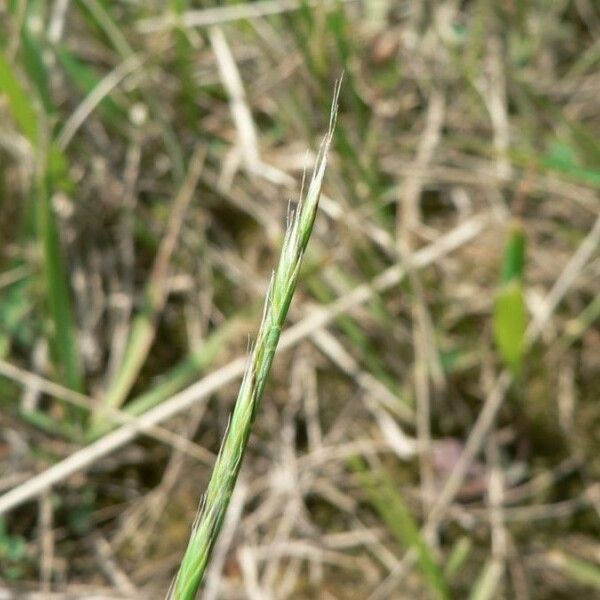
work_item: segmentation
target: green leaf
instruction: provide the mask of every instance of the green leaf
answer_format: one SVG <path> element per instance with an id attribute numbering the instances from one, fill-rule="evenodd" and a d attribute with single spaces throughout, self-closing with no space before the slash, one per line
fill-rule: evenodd
<path id="1" fill-rule="evenodd" d="M 524 347 L 524 339 L 527 321 L 527 317 L 522 285 L 522 281 L 525 264 L 525 253 L 526 241 L 523 229 L 519 223 L 514 223 L 510 231 L 504 253 L 500 280 L 501 284 L 495 300 L 493 319 L 493 327 L 495 342 L 504 361 L 513 372 L 517 373 L 521 365 Z"/>
<path id="2" fill-rule="evenodd" d="M 472 550 L 472 543 L 469 537 L 463 536 L 457 540 L 453 547 L 444 567 L 444 574 L 447 580 L 451 581 L 465 564 Z"/>
<path id="3" fill-rule="evenodd" d="M 37 90 L 46 112 L 50 114 L 54 110 L 46 68 L 43 59 L 43 48 L 38 39 L 35 38 L 29 29 L 24 28 L 22 34 L 22 40 L 24 56 L 24 62 L 31 80 L 35 83 Z"/>
<path id="4" fill-rule="evenodd" d="M 63 184 L 67 179 L 68 164 L 63 154 L 45 135 L 40 135 L 42 126 L 45 121 L 40 122 L 37 112 L 30 101 L 31 95 L 24 89 L 12 68 L 4 56 L 0 53 L 0 90 L 6 94 L 10 110 L 20 130 L 36 150 L 37 174 L 32 190 L 34 200 L 36 229 L 43 260 L 44 283 L 51 326 L 50 338 L 53 358 L 59 370 L 60 380 L 74 390 L 83 391 L 82 367 L 76 343 L 75 323 L 71 307 L 69 283 L 60 245 L 58 230 L 50 199 L 55 184 Z"/>
<path id="5" fill-rule="evenodd" d="M 509 234 L 509 239 L 505 249 L 501 278 L 501 283 L 507 283 L 515 279 L 520 279 L 523 275 L 525 260 L 525 250 L 526 242 L 523 230 L 519 224 L 514 224 Z"/>
<path id="6" fill-rule="evenodd" d="M 591 587 L 600 590 L 600 567 L 599 565 L 580 558 L 557 552 L 551 555 L 551 560 L 552 564 L 559 568 L 564 574 L 581 585 Z"/>
<path id="7" fill-rule="evenodd" d="M 14 119 L 21 132 L 31 143 L 35 147 L 38 143 L 39 128 L 38 115 L 33 105 L 30 100 L 30 96 L 22 86 L 19 81 L 15 73 L 3 54 L 0 52 L 0 92 L 2 92 L 7 96 L 9 108 Z"/>
<path id="8" fill-rule="evenodd" d="M 578 179 L 596 186 L 600 186 L 600 170 L 589 167 L 585 167 L 578 163 L 576 153 L 570 145 L 556 141 L 551 146 L 548 152 L 542 156 L 541 162 L 543 166 L 569 175 L 576 179 Z"/>
<path id="9" fill-rule="evenodd" d="M 469 596 L 469 600 L 490 600 L 496 597 L 496 592 L 503 573 L 503 568 L 501 563 L 493 559 L 488 559 L 485 564 L 476 580 Z"/>
<path id="10" fill-rule="evenodd" d="M 357 474 L 360 482 L 369 500 L 391 532 L 402 545 L 408 548 L 413 548 L 417 553 L 418 564 L 434 597 L 441 600 L 450 598 L 448 587 L 445 578 L 432 553 L 426 541 L 422 535 L 403 498 L 385 472 L 369 472 L 361 458 L 355 457 L 349 462 Z"/>
<path id="11" fill-rule="evenodd" d="M 102 78 L 89 66 L 75 56 L 69 49 L 64 46 L 57 46 L 55 50 L 58 59 L 67 75 L 83 93 L 89 94 L 98 84 Z M 122 122 L 125 118 L 125 111 L 121 109 L 112 97 L 108 95 L 101 100 L 98 107 L 110 122 Z"/>
<path id="12" fill-rule="evenodd" d="M 11 339 L 26 346 L 32 344 L 35 337 L 34 327 L 35 317 L 31 295 L 31 284 L 29 276 L 13 283 L 4 289 L 2 291 L 0 306 L 0 331 L 10 345 Z"/>
<path id="13" fill-rule="evenodd" d="M 34 192 L 35 196 L 36 216 L 38 235 L 42 248 L 42 255 L 44 259 L 44 268 L 48 307 L 53 329 L 51 337 L 53 354 L 61 370 L 61 380 L 72 389 L 78 391 L 83 391 L 82 367 L 76 342 L 77 338 L 71 304 L 67 273 L 63 261 L 58 232 L 50 200 L 49 186 L 46 181 L 41 181 L 36 184 Z"/>
<path id="14" fill-rule="evenodd" d="M 526 310 L 521 282 L 515 279 L 503 285 L 496 298 L 493 319 L 494 338 L 501 355 L 508 367 L 515 372 L 519 370 L 521 365 L 524 347 L 524 339 L 527 320 Z"/>
<path id="15" fill-rule="evenodd" d="M 45 34 L 44 29 L 35 24 L 45 22 L 46 17 L 45 10 L 45 2 L 30 0 L 27 4 L 25 17 L 21 30 L 21 36 L 23 63 L 30 80 L 35 86 L 41 102 L 47 115 L 55 111 L 52 98 L 50 80 L 44 57 L 44 50 Z M 15 6 L 12 17 L 18 19 Z"/>

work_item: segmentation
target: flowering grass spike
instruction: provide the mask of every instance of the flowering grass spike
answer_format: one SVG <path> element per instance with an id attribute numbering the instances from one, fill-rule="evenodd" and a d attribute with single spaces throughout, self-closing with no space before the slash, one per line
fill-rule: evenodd
<path id="1" fill-rule="evenodd" d="M 177 600 L 193 600 L 200 585 L 213 548 L 217 540 L 239 472 L 251 430 L 269 374 L 281 332 L 296 286 L 301 263 L 309 240 L 315 219 L 336 118 L 340 81 L 335 89 L 328 132 L 321 145 L 307 192 L 292 217 L 285 236 L 279 262 L 272 276 L 265 303 L 261 325 L 255 345 L 248 362 L 233 412 L 205 495 L 202 501 L 179 572 L 170 593 L 170 598 Z"/>

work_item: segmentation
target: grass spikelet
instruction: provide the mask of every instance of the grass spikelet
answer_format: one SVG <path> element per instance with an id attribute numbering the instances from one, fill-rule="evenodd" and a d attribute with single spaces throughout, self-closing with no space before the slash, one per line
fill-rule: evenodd
<path id="1" fill-rule="evenodd" d="M 318 154 L 312 178 L 308 190 L 292 217 L 284 238 L 279 262 L 272 276 L 265 303 L 261 325 L 255 345 L 248 362 L 233 412 L 208 487 L 192 529 L 191 537 L 170 595 L 173 600 L 190 600 L 194 598 L 201 582 L 213 548 L 219 534 L 239 472 L 252 427 L 268 377 L 282 328 L 294 293 L 303 256 L 309 240 L 315 219 L 337 112 L 337 103 L 340 86 L 339 82 L 335 89 L 329 127 Z"/>

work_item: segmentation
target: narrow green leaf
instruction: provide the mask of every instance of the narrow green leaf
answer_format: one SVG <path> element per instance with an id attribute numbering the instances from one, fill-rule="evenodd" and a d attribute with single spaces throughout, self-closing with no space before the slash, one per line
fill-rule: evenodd
<path id="1" fill-rule="evenodd" d="M 49 413 L 38 410 L 32 410 L 30 411 L 20 411 L 19 415 L 22 420 L 36 428 L 47 433 L 55 437 L 59 436 L 74 443 L 79 441 L 81 437 L 81 429 L 75 425 L 75 420 L 63 419 L 59 421 Z"/>
<path id="2" fill-rule="evenodd" d="M 508 283 L 514 279 L 521 278 L 523 275 L 525 260 L 525 253 L 526 239 L 522 227 L 514 224 L 509 234 L 509 239 L 505 249 L 501 278 L 501 283 Z"/>
<path id="3" fill-rule="evenodd" d="M 22 86 L 8 61 L 4 55 L 0 52 L 0 92 L 2 92 L 7 96 L 9 108 L 16 123 L 21 132 L 31 143 L 34 147 L 38 145 L 39 125 L 38 114 L 30 100 L 30 96 Z"/>
<path id="4" fill-rule="evenodd" d="M 69 49 L 64 46 L 57 46 L 55 49 L 56 55 L 67 75 L 81 91 L 87 94 L 91 92 L 98 84 L 102 79 L 93 69 L 78 58 Z M 125 113 L 119 106 L 111 96 L 106 96 L 100 103 L 98 107 L 104 114 L 110 122 L 121 122 L 125 117 Z"/>
<path id="5" fill-rule="evenodd" d="M 40 166 L 32 191 L 38 242 L 43 262 L 44 284 L 46 295 L 47 309 L 51 324 L 50 339 L 53 358 L 59 372 L 59 378 L 72 389 L 79 391 L 83 390 L 82 368 L 76 343 L 75 326 L 71 307 L 67 274 L 63 261 L 58 233 L 50 199 L 54 183 L 62 183 L 66 176 L 67 163 L 65 157 L 54 145 L 49 142 L 47 152 L 41 129 L 41 121 L 30 99 L 31 95 L 24 88 L 5 57 L 0 53 L 0 90 L 6 94 L 10 110 L 20 130 L 36 150 L 36 159 Z"/>
<path id="6" fill-rule="evenodd" d="M 576 154 L 570 145 L 556 141 L 551 146 L 548 152 L 541 157 L 541 162 L 544 167 L 565 173 L 572 177 L 586 182 L 596 186 L 600 186 L 600 169 L 588 168 L 578 163 Z"/>
<path id="7" fill-rule="evenodd" d="M 600 590 L 600 565 L 577 557 L 571 556 L 567 554 L 557 552 L 551 554 L 551 563 L 560 569 L 563 573 L 574 581 L 581 585 L 591 587 Z"/>
<path id="8" fill-rule="evenodd" d="M 445 578 L 432 553 L 426 541 L 423 537 L 403 498 L 391 482 L 389 477 L 383 472 L 369 472 L 361 458 L 355 457 L 349 462 L 357 474 L 360 482 L 369 500 L 400 544 L 408 548 L 413 548 L 417 553 L 418 563 L 426 581 L 435 598 L 444 600 L 450 598 L 448 587 Z"/>
<path id="9" fill-rule="evenodd" d="M 52 326 L 51 342 L 53 354 L 61 372 L 61 380 L 72 389 L 78 391 L 83 391 L 82 368 L 76 342 L 75 325 L 71 305 L 67 274 L 63 262 L 58 233 L 50 200 L 50 188 L 45 178 L 40 176 L 40 180 L 36 184 L 34 190 L 38 236 L 40 242 L 44 264 L 45 283 L 49 313 L 51 318 Z"/>
<path id="10" fill-rule="evenodd" d="M 524 339 L 527 321 L 527 317 L 522 285 L 522 280 L 525 264 L 525 251 L 526 241 L 523 229 L 520 224 L 514 224 L 510 232 L 505 250 L 501 274 L 501 282 L 495 301 L 493 319 L 493 328 L 495 341 L 502 358 L 509 368 L 516 372 L 520 369 L 524 347 Z"/>
<path id="11" fill-rule="evenodd" d="M 469 596 L 469 600 L 490 600 L 497 597 L 496 592 L 503 573 L 503 566 L 501 562 L 490 558 L 485 564 L 479 576 L 476 580 Z"/>
<path id="12" fill-rule="evenodd" d="M 38 0 L 30 0 L 26 3 L 25 12 L 25 17 L 22 22 L 21 33 L 21 44 L 23 63 L 30 80 L 35 87 L 39 98 L 47 115 L 55 111 L 52 98 L 49 74 L 45 63 L 44 56 L 45 31 L 43 27 L 39 27 L 39 23 L 44 23 L 46 19 L 46 2 Z M 15 22 L 19 22 L 17 5 L 12 5 L 11 10 Z"/>
<path id="13" fill-rule="evenodd" d="M 503 286 L 497 295 L 494 308 L 493 327 L 496 344 L 505 363 L 514 371 L 518 371 L 521 363 L 524 347 L 524 340 L 527 318 L 522 286 L 519 280 L 513 280 Z"/>
<path id="14" fill-rule="evenodd" d="M 459 538 L 452 550 L 444 568 L 444 575 L 448 581 L 453 579 L 464 565 L 472 550 L 472 543 L 469 537 L 464 536 Z"/>
<path id="15" fill-rule="evenodd" d="M 29 28 L 24 27 L 21 35 L 23 50 L 24 63 L 31 81 L 35 84 L 38 94 L 47 113 L 52 113 L 54 109 L 47 70 L 43 58 L 43 47 L 39 40 L 35 37 Z"/>

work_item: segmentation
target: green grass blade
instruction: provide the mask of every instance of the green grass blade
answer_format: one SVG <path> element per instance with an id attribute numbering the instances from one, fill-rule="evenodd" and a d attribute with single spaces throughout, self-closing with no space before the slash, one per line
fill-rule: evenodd
<path id="1" fill-rule="evenodd" d="M 107 419 L 106 410 L 119 408 L 125 400 L 136 380 L 145 361 L 154 337 L 155 327 L 153 312 L 145 311 L 134 318 L 127 344 L 124 357 L 116 376 L 106 393 L 102 401 L 102 405 L 93 420 L 90 436 L 94 439 L 102 431 L 106 430 Z"/>
<path id="2" fill-rule="evenodd" d="M 502 358 L 509 368 L 516 374 L 520 369 L 524 350 L 525 333 L 527 322 L 527 315 L 522 284 L 522 279 L 525 263 L 525 237 L 521 226 L 514 226 L 509 235 L 509 239 L 505 249 L 501 278 L 501 285 L 495 299 L 493 319 L 493 329 L 496 344 Z"/>
<path id="3" fill-rule="evenodd" d="M 525 263 L 525 251 L 526 241 L 524 233 L 522 229 L 519 225 L 514 225 L 509 234 L 508 242 L 505 249 L 501 277 L 501 282 L 505 284 L 515 279 L 521 279 L 523 275 Z"/>
<path id="4" fill-rule="evenodd" d="M 43 58 L 43 46 L 28 28 L 24 27 L 21 35 L 24 55 L 24 60 L 29 76 L 36 86 L 38 94 L 42 102 L 45 111 L 49 114 L 55 111 L 51 93 L 48 75 Z"/>
<path id="5" fill-rule="evenodd" d="M 123 58 L 133 54 L 133 50 L 126 37 L 120 30 L 109 11 L 110 4 L 106 4 L 97 0 L 76 0 L 87 21 L 93 26 L 98 28 L 106 37 L 114 48 Z"/>
<path id="6" fill-rule="evenodd" d="M 82 367 L 76 343 L 77 338 L 71 303 L 67 274 L 64 266 L 58 233 L 50 200 L 49 186 L 43 177 L 35 186 L 36 219 L 38 232 L 38 238 L 42 247 L 42 252 L 48 308 L 53 328 L 51 336 L 53 353 L 60 371 L 60 379 L 73 390 L 83 391 L 83 382 Z"/>
<path id="7" fill-rule="evenodd" d="M 496 597 L 496 592 L 502 576 L 503 566 L 500 562 L 494 559 L 489 559 L 485 564 L 470 593 L 469 600 L 489 600 Z"/>
<path id="8" fill-rule="evenodd" d="M 55 51 L 56 55 L 66 74 L 82 92 L 88 94 L 94 90 L 102 78 L 89 66 L 76 57 L 69 49 L 64 46 L 56 46 Z M 126 118 L 125 111 L 120 108 L 113 98 L 109 95 L 102 99 L 98 107 L 103 113 L 109 123 L 116 125 L 123 122 Z"/>
<path id="9" fill-rule="evenodd" d="M 30 100 L 30 96 L 22 86 L 19 81 L 11 66 L 4 55 L 0 52 L 0 92 L 2 92 L 7 96 L 9 108 L 14 119 L 22 133 L 30 142 L 35 148 L 38 144 L 39 128 L 39 121 L 38 116 L 33 104 Z"/>
<path id="10" fill-rule="evenodd" d="M 46 291 L 47 307 L 52 327 L 50 335 L 52 351 L 59 371 L 61 381 L 78 392 L 83 390 L 82 368 L 77 349 L 74 320 L 72 313 L 67 276 L 62 257 L 58 232 L 50 200 L 52 184 L 60 181 L 66 167 L 66 161 L 51 143 L 47 159 L 40 138 L 40 120 L 29 95 L 21 84 L 4 56 L 0 54 L 0 89 L 6 94 L 12 115 L 21 131 L 37 151 L 38 175 L 32 189 L 35 209 L 36 232 L 39 242 L 43 260 L 44 286 Z"/>
<path id="11" fill-rule="evenodd" d="M 45 12 L 45 2 L 34 0 L 26 3 L 25 13 L 21 29 L 21 43 L 23 63 L 30 80 L 35 85 L 37 92 L 46 114 L 52 114 L 55 109 L 51 91 L 50 79 L 44 56 L 45 31 L 39 24 L 44 22 L 46 17 Z M 17 7 L 14 3 L 11 9 L 13 19 L 19 20 Z"/>
<path id="12" fill-rule="evenodd" d="M 558 568 L 565 575 L 580 585 L 595 589 L 600 591 L 600 565 L 589 561 L 560 552 L 555 552 L 550 555 L 552 565 Z"/>
<path id="13" fill-rule="evenodd" d="M 132 416 L 138 416 L 157 405 L 170 396 L 176 393 L 189 383 L 201 372 L 208 368 L 218 356 L 228 340 L 232 338 L 234 334 L 238 333 L 240 323 L 236 320 L 223 325 L 203 342 L 200 348 L 194 351 L 171 369 L 162 377 L 162 381 L 150 390 L 131 400 L 123 409 Z"/>
<path id="14" fill-rule="evenodd" d="M 444 569 L 444 575 L 447 580 L 450 581 L 454 579 L 464 565 L 472 550 L 473 545 L 469 537 L 464 536 L 458 539 L 449 556 Z"/>
<path id="15" fill-rule="evenodd" d="M 541 157 L 541 163 L 543 167 L 564 173 L 575 179 L 588 183 L 596 187 L 600 187 L 600 170 L 596 168 L 587 168 L 578 163 L 576 154 L 570 145 L 557 141 L 552 143 L 548 152 Z"/>
<path id="16" fill-rule="evenodd" d="M 418 564 L 429 587 L 434 597 L 440 600 L 445 600 L 450 598 L 448 587 L 443 573 L 437 563 L 427 543 L 421 534 L 418 527 L 401 495 L 397 491 L 386 474 L 382 472 L 368 472 L 363 460 L 355 456 L 351 461 L 351 466 L 357 474 L 360 482 L 369 500 L 384 522 L 400 544 L 408 548 L 413 548 L 417 553 Z"/>

